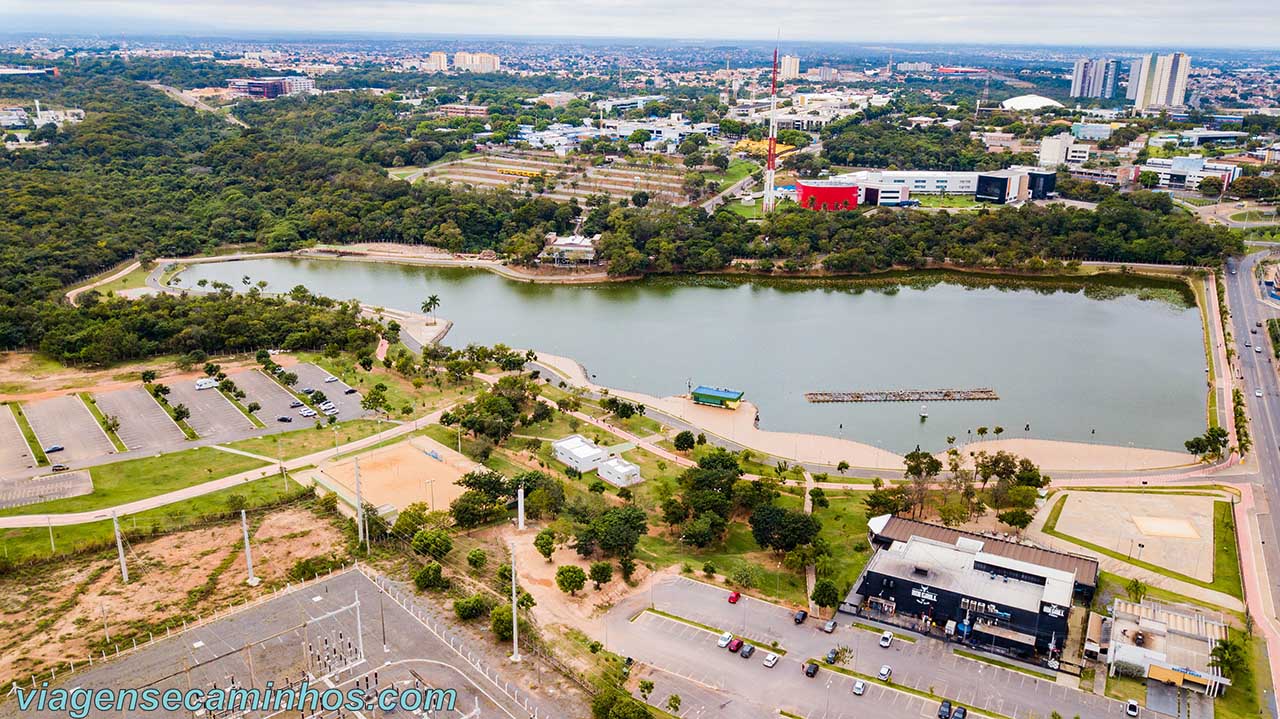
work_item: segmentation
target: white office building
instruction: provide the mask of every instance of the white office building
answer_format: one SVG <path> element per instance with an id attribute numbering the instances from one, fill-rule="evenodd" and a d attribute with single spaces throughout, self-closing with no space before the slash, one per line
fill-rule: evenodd
<path id="1" fill-rule="evenodd" d="M 648 95 L 646 96 L 637 96 L 622 98 L 613 98 L 596 101 L 595 106 L 606 113 L 611 113 L 615 111 L 626 111 L 641 108 L 650 103 L 661 102 L 668 98 L 664 95 Z"/>
<path id="2" fill-rule="evenodd" d="M 783 55 L 779 61 L 779 71 L 778 80 L 783 81 L 796 79 L 800 77 L 800 60 L 797 56 Z"/>
<path id="3" fill-rule="evenodd" d="M 552 443 L 554 458 L 579 472 L 584 473 L 596 469 L 603 460 L 607 458 L 607 453 L 593 442 L 578 434 L 573 434 Z"/>
<path id="4" fill-rule="evenodd" d="M 977 189 L 978 172 L 911 170 L 865 170 L 843 174 L 834 179 L 847 180 L 859 185 L 867 184 L 885 188 L 906 188 L 910 194 L 936 194 L 973 195 Z"/>
<path id="5" fill-rule="evenodd" d="M 1155 172 L 1159 177 L 1159 187 L 1170 189 L 1198 189 L 1201 181 L 1209 177 L 1217 177 L 1223 181 L 1224 186 L 1239 178 L 1241 171 L 1238 165 L 1219 162 L 1211 162 L 1200 156 L 1194 155 L 1169 158 L 1151 158 L 1140 168 L 1140 172 Z"/>
<path id="6" fill-rule="evenodd" d="M 1076 143 L 1074 137 L 1066 132 L 1044 138 L 1041 143 L 1038 160 L 1038 164 L 1042 167 L 1056 167 L 1062 165 L 1075 165 L 1085 163 L 1089 158 L 1091 147 L 1088 145 Z"/>
<path id="7" fill-rule="evenodd" d="M 638 483 L 642 480 L 639 467 L 633 463 L 619 457 L 613 457 L 599 463 L 597 471 L 600 478 L 617 487 L 627 487 Z"/>

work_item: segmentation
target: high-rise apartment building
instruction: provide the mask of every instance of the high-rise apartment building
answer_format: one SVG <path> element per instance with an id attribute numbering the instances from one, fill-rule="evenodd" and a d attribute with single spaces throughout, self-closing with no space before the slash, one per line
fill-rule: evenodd
<path id="1" fill-rule="evenodd" d="M 1155 107 L 1179 107 L 1184 105 L 1191 57 L 1184 53 L 1174 53 L 1166 55 L 1157 55 L 1153 53 L 1142 57 L 1135 61 L 1131 69 L 1127 97 L 1134 100 L 1134 106 L 1137 111 Z"/>
<path id="2" fill-rule="evenodd" d="M 447 53 L 442 51 L 432 51 L 428 56 L 422 66 L 422 70 L 426 72 L 446 72 L 449 68 L 449 62 Z"/>
<path id="3" fill-rule="evenodd" d="M 1113 98 L 1115 86 L 1119 72 L 1119 61 L 1105 58 L 1094 59 L 1082 58 L 1076 61 L 1073 70 L 1070 96 L 1086 98 Z"/>
<path id="4" fill-rule="evenodd" d="M 797 56 L 783 55 L 779 61 L 779 80 L 784 81 L 796 79 L 800 77 L 800 60 Z"/>
<path id="5" fill-rule="evenodd" d="M 490 53 L 474 53 L 461 51 L 454 54 L 454 68 L 458 71 L 466 71 L 480 73 L 488 73 L 497 72 L 500 68 L 500 57 Z"/>

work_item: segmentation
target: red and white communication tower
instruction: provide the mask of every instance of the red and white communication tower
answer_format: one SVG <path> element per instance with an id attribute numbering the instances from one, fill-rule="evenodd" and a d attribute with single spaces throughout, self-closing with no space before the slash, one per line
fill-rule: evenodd
<path id="1" fill-rule="evenodd" d="M 763 213 L 769 213 L 773 211 L 775 204 L 776 137 L 777 131 L 776 113 L 777 101 L 778 51 L 776 47 L 773 56 L 768 143 L 767 150 L 767 163 L 764 177 L 765 187 L 763 199 Z"/>

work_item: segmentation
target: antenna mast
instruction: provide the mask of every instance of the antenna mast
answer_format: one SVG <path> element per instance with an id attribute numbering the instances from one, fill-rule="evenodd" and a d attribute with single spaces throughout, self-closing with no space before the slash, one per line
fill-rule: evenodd
<path id="1" fill-rule="evenodd" d="M 776 137 L 777 127 L 776 115 L 777 101 L 778 51 L 776 46 L 773 54 L 768 143 L 767 152 L 767 164 L 764 178 L 765 186 L 763 201 L 763 212 L 767 214 L 773 211 L 775 204 Z"/>

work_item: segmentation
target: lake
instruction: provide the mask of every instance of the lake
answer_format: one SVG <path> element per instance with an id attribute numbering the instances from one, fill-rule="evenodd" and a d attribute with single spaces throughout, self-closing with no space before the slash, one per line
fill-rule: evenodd
<path id="1" fill-rule="evenodd" d="M 761 411 L 761 429 L 818 433 L 864 441 L 902 454 L 916 447 L 943 450 L 948 434 L 966 440 L 978 426 L 1004 426 L 1004 438 L 1026 436 L 1180 450 L 1184 440 L 1204 431 L 1206 391 L 1201 317 L 1186 293 L 1170 284 L 1122 278 L 1055 285 L 931 273 L 901 279 L 902 284 L 872 285 L 848 281 L 742 280 L 720 277 L 662 278 L 587 286 L 520 283 L 483 271 L 376 263 L 269 258 L 193 265 L 179 276 L 182 287 L 194 287 L 201 278 L 243 288 L 242 277 L 268 282 L 267 292 L 284 292 L 301 283 L 317 294 L 415 312 L 430 293 L 441 297 L 440 315 L 455 322 L 444 343 L 457 347 L 475 343 L 529 347 L 580 360 L 599 384 L 660 395 L 686 393 L 689 383 L 739 388 Z M 810 404 L 804 392 L 979 387 L 995 388 L 999 401 L 931 403 L 924 423 L 917 403 Z"/>

